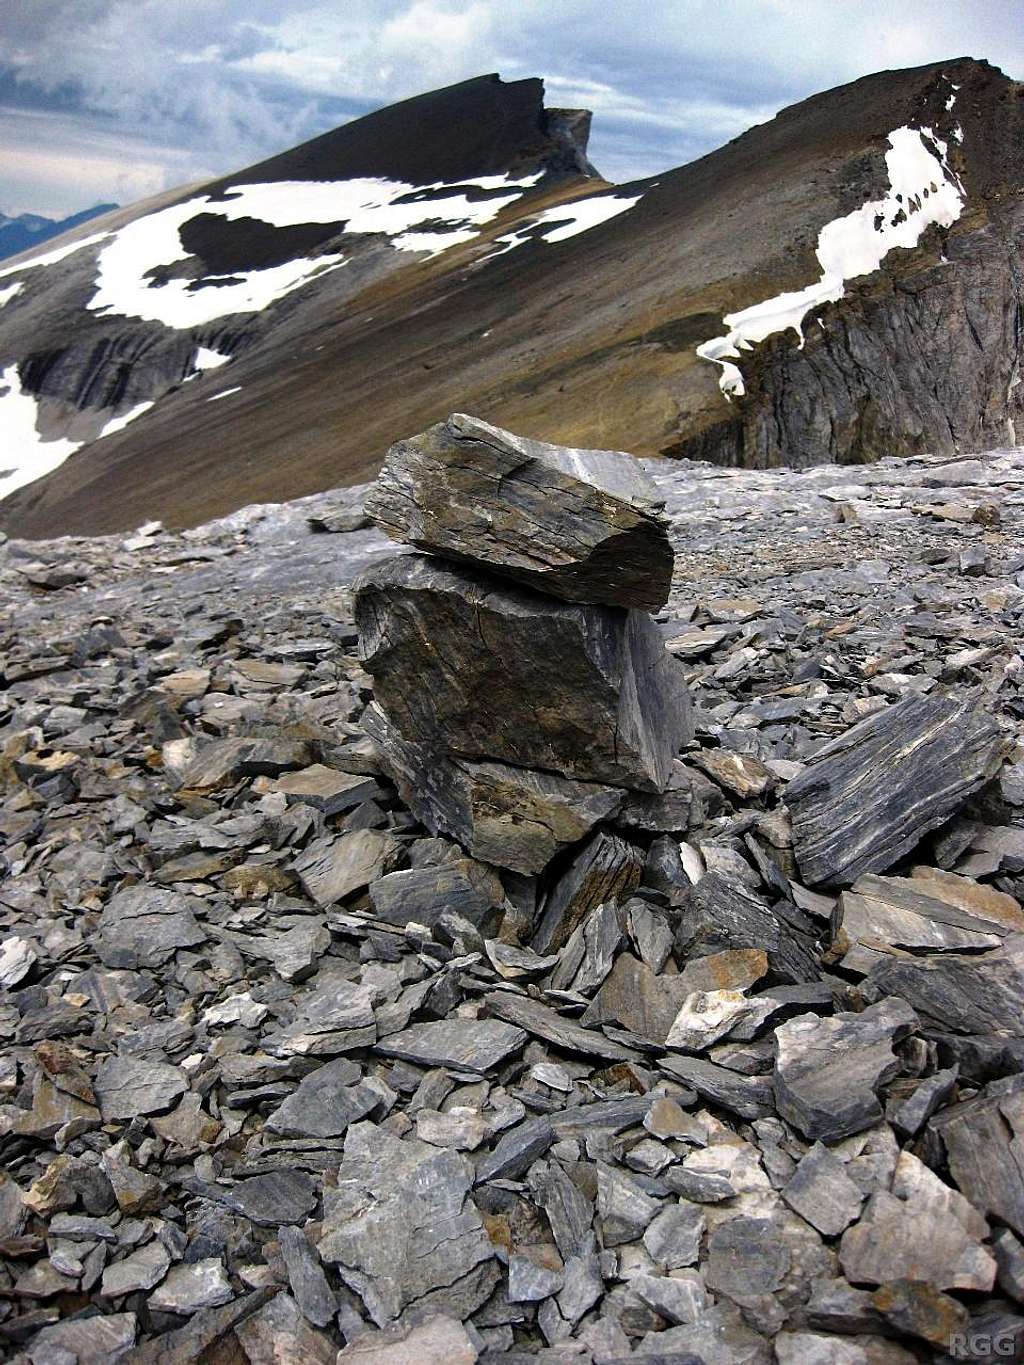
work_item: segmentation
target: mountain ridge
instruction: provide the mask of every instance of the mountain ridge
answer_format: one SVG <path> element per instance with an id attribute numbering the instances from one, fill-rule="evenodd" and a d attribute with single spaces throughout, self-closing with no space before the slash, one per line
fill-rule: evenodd
<path id="1" fill-rule="evenodd" d="M 181 228 L 193 248 L 243 241 L 243 207 L 275 217 L 266 197 L 277 183 L 309 198 L 307 245 L 316 274 L 262 311 L 232 314 L 185 329 L 88 315 L 91 364 L 104 337 L 103 363 L 87 374 L 72 349 L 42 346 L 27 292 L 0 311 L 0 368 L 11 363 L 13 322 L 20 307 L 34 346 L 26 364 L 41 429 L 58 438 L 91 426 L 92 443 L 0 504 L 0 523 L 20 534 L 123 529 L 155 515 L 180 526 L 250 501 L 296 496 L 371 477 L 391 440 L 462 408 L 522 433 L 563 442 L 756 466 L 868 461 L 882 454 L 983 449 L 1024 428 L 1015 375 L 1021 346 L 1013 322 L 1024 295 L 1011 263 L 1022 237 L 1019 188 L 1024 182 L 1022 88 L 986 63 L 963 58 L 900 72 L 884 72 L 809 98 L 688 166 L 624 186 L 596 180 L 585 152 L 586 114 L 543 110 L 540 83 L 476 79 L 366 117 L 395 130 L 408 118 L 408 105 L 451 110 L 467 98 L 496 100 L 493 136 L 529 125 L 531 147 L 511 154 L 498 184 L 430 182 L 441 164 L 425 156 L 420 181 L 355 218 L 331 220 L 298 178 L 317 144 L 338 158 L 367 119 L 203 188 L 205 217 Z M 914 202 L 922 224 L 911 248 L 887 251 L 878 269 L 840 280 L 841 296 L 811 309 L 812 326 L 770 332 L 737 359 L 746 392 L 733 399 L 719 387 L 720 369 L 696 351 L 727 331 L 722 319 L 788 291 L 805 291 L 819 270 L 814 247 L 824 227 L 886 201 L 890 140 L 899 131 L 933 186 L 955 202 L 944 223 L 928 225 L 928 184 Z M 202 260 L 193 255 L 135 294 L 146 308 L 170 286 L 194 308 L 193 295 L 214 297 Z M 157 391 L 158 403 L 138 423 L 95 440 L 107 399 L 116 419 L 138 410 Z M 203 349 L 231 356 L 229 369 L 189 385 L 191 359 Z M 81 251 L 77 298 L 90 289 L 89 245 Z M 464 166 L 493 167 L 485 138 Z M 264 252 L 290 227 L 262 228 Z M 400 229 L 378 235 L 389 214 Z"/>

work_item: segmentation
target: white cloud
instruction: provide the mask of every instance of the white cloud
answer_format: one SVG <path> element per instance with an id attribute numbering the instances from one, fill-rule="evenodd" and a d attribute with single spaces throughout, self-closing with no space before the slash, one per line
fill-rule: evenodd
<path id="1" fill-rule="evenodd" d="M 65 115 L 67 128 L 83 127 L 81 111 L 104 114 L 126 141 L 124 199 L 141 183 L 193 178 L 193 169 L 234 170 L 341 122 L 341 108 L 369 108 L 489 71 L 500 71 L 506 79 L 548 74 L 550 101 L 586 105 L 596 111 L 592 149 L 594 162 L 619 180 L 650 173 L 703 153 L 803 96 L 880 69 L 967 55 L 986 57 L 1017 77 L 1024 76 L 1024 35 L 1018 0 L 934 4 L 932 0 L 859 0 L 856 5 L 813 0 L 645 0 L 643 6 L 567 0 L 345 0 L 107 0 L 20 0 L 5 8 L 3 64 L 57 100 L 76 89 L 80 108 Z M 0 175 L 0 205 L 12 184 L 6 169 Z M 88 165 L 78 182 L 99 184 Z"/>

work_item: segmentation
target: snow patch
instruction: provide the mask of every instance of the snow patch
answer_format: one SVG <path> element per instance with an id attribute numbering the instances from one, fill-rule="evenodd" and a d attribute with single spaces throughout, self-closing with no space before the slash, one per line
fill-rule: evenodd
<path id="1" fill-rule="evenodd" d="M 947 144 L 929 128 L 900 127 L 890 134 L 886 161 L 890 189 L 883 199 L 865 203 L 860 209 L 826 224 L 820 231 L 816 254 L 822 273 L 818 280 L 800 290 L 787 292 L 722 318 L 729 331 L 696 347 L 696 355 L 721 366 L 720 387 L 727 398 L 745 393 L 742 374 L 733 361 L 774 333 L 793 329 L 803 346 L 803 320 L 810 310 L 844 297 L 846 281 L 877 271 L 890 249 L 915 247 L 929 225 L 949 226 L 960 216 L 964 201 L 963 185 L 947 163 Z"/>
<path id="2" fill-rule="evenodd" d="M 0 372 L 0 498 L 4 498 L 19 488 L 33 482 L 56 469 L 81 447 L 82 443 L 65 439 L 45 441 L 37 430 L 38 405 L 35 396 L 22 390 L 17 365 L 12 365 Z"/>
<path id="3" fill-rule="evenodd" d="M 559 242 L 589 230 L 633 208 L 643 196 L 621 197 L 603 195 L 574 200 L 565 204 L 548 208 L 529 220 L 514 232 L 496 239 L 501 246 L 489 258 L 505 253 L 532 240 L 541 240 L 547 243 Z"/>
<path id="4" fill-rule="evenodd" d="M 197 350 L 192 362 L 192 368 L 194 372 L 201 372 L 217 368 L 231 361 L 231 355 L 221 353 L 211 348 L 200 346 Z"/>
<path id="5" fill-rule="evenodd" d="M 234 386 L 211 396 L 204 401 L 209 402 L 216 401 L 240 391 L 242 386 Z"/>
<path id="6" fill-rule="evenodd" d="M 0 278 L 28 269 L 55 264 L 81 249 L 107 240 L 111 234 L 105 232 L 92 235 L 70 244 L 33 257 L 28 260 L 0 270 Z"/>
<path id="7" fill-rule="evenodd" d="M 20 292 L 23 287 L 23 283 L 19 281 L 5 288 L 0 288 L 0 307 L 4 306 Z"/>
<path id="8" fill-rule="evenodd" d="M 110 419 L 104 426 L 95 439 L 98 440 L 122 430 L 144 413 L 154 406 L 154 402 L 150 400 L 141 402 L 125 414 Z"/>
<path id="9" fill-rule="evenodd" d="M 311 223 L 343 223 L 344 235 L 379 234 L 387 236 L 393 249 L 434 255 L 476 236 L 478 230 L 541 178 L 540 172 L 515 181 L 503 176 L 484 176 L 472 182 L 418 186 L 376 177 L 334 182 L 284 182 L 232 186 L 223 198 L 200 196 L 142 217 L 118 230 L 100 253 L 96 291 L 87 306 L 93 311 L 159 322 L 174 329 L 201 326 L 228 315 L 260 311 L 299 287 L 347 263 L 348 257 L 340 252 L 312 258 L 298 258 L 282 265 L 196 280 L 158 277 L 158 272 L 190 258 L 181 241 L 180 228 L 199 213 L 217 215 L 231 221 L 249 217 L 280 228 Z M 475 190 L 486 197 L 470 199 Z"/>

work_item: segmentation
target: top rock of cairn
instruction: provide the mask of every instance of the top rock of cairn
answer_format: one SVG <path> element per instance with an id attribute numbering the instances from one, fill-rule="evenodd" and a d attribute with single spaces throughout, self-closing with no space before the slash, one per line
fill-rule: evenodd
<path id="1" fill-rule="evenodd" d="M 478 565 L 567 602 L 656 609 L 668 599 L 674 559 L 655 487 L 634 458 L 619 452 L 572 449 L 521 437 L 464 414 L 453 414 L 445 421 L 391 447 L 374 489 L 366 501 L 366 511 L 390 537 L 459 562 Z"/>

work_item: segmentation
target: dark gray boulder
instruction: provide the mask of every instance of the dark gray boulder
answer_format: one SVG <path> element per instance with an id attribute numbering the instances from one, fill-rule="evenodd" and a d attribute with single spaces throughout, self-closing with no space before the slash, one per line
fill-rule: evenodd
<path id="1" fill-rule="evenodd" d="M 426 556 L 403 555 L 369 568 L 355 584 L 355 610 L 362 662 L 374 680 L 376 699 L 405 739 L 460 759 L 495 760 L 574 778 L 657 792 L 668 783 L 678 748 L 692 736 L 691 707 L 681 667 L 665 650 L 654 622 L 643 612 L 612 607 L 565 604 L 474 571 L 448 566 Z"/>
<path id="2" fill-rule="evenodd" d="M 634 457 L 617 452 L 567 448 L 521 437 L 464 414 L 454 414 L 445 421 L 391 447 L 374 488 L 365 503 L 366 511 L 390 537 L 454 560 L 480 565 L 566 601 L 655 609 L 666 602 L 672 578 L 673 555 L 656 490 Z"/>
<path id="3" fill-rule="evenodd" d="M 614 816 L 626 795 L 621 789 L 563 778 L 558 775 L 496 762 L 478 762 L 449 758 L 423 745 L 407 742 L 377 706 L 371 705 L 361 722 L 372 740 L 385 771 L 398 788 L 404 802 L 433 834 L 448 834 L 479 860 L 528 875 L 540 873 L 557 852 L 585 836 L 597 821 Z"/>

